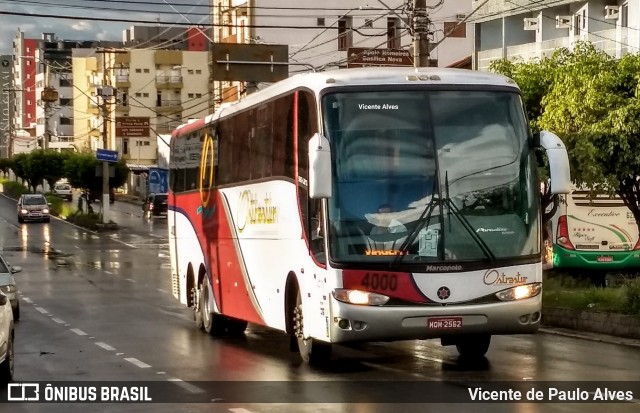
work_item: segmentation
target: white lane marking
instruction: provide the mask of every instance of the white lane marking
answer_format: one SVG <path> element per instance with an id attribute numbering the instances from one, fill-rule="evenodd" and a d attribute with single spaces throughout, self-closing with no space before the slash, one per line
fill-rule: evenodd
<path id="1" fill-rule="evenodd" d="M 127 278 L 126 280 L 133 283 L 137 283 L 137 281 L 133 279 Z"/>
<path id="2" fill-rule="evenodd" d="M 85 332 L 79 329 L 75 328 L 69 330 L 76 334 L 80 336 L 85 336 L 89 335 Z"/>
<path id="3" fill-rule="evenodd" d="M 49 314 L 49 312 L 45 309 L 41 307 L 36 307 L 36 310 L 41 313 L 44 314 Z"/>
<path id="4" fill-rule="evenodd" d="M 196 386 L 189 383 L 187 383 L 180 379 L 176 378 L 168 378 L 167 381 L 171 382 L 184 389 L 192 393 L 204 393 L 204 390 Z"/>
<path id="5" fill-rule="evenodd" d="M 136 358 L 127 358 L 123 359 L 125 360 L 136 366 L 140 368 L 150 368 L 151 366 L 141 361 Z"/>
<path id="6" fill-rule="evenodd" d="M 159 371 L 155 373 L 158 375 L 164 375 L 167 373 L 163 371 Z"/>
<path id="7" fill-rule="evenodd" d="M 107 270 L 103 271 L 107 274 L 112 275 L 113 273 L 109 271 L 105 271 Z"/>
<path id="8" fill-rule="evenodd" d="M 132 244 L 128 243 L 125 242 L 117 239 L 113 237 L 110 237 L 112 240 L 117 242 L 134 249 L 137 249 L 140 248 Z"/>
<path id="9" fill-rule="evenodd" d="M 125 353 L 116 353 L 117 356 L 120 356 L 124 354 Z"/>
<path id="10" fill-rule="evenodd" d="M 52 318 L 53 321 L 59 324 L 65 324 L 66 322 L 58 318 L 54 318 L 56 317 Z"/>
<path id="11" fill-rule="evenodd" d="M 32 304 L 33 302 L 30 298 L 26 297 L 23 297 L 23 301 L 27 303 Z"/>
<path id="12" fill-rule="evenodd" d="M 252 411 L 242 408 L 229 408 L 228 410 L 233 413 L 253 413 Z"/>
<path id="13" fill-rule="evenodd" d="M 157 291 L 161 293 L 166 293 L 164 294 L 168 293 L 168 291 L 161 289 L 157 289 Z"/>
<path id="14" fill-rule="evenodd" d="M 95 342 L 94 344 L 108 351 L 114 351 L 117 349 L 103 342 Z"/>

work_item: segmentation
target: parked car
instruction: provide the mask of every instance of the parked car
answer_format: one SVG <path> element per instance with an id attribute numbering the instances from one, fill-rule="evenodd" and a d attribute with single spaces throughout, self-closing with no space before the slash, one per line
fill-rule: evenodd
<path id="1" fill-rule="evenodd" d="M 10 302 L 8 297 L 0 291 L 0 383 L 8 383 L 13 380 L 14 370 L 14 325 Z"/>
<path id="2" fill-rule="evenodd" d="M 13 314 L 13 318 L 16 322 L 20 317 L 20 310 L 16 284 L 14 274 L 21 272 L 22 268 L 19 266 L 10 266 L 0 254 L 0 292 L 4 293 L 9 299 Z"/>
<path id="3" fill-rule="evenodd" d="M 22 223 L 26 221 L 39 221 L 50 222 L 50 206 L 43 194 L 24 194 L 20 196 L 17 205 L 18 222 Z"/>
<path id="4" fill-rule="evenodd" d="M 142 206 L 142 208 L 145 217 L 150 218 L 153 216 L 166 216 L 168 208 L 168 193 L 153 193 L 149 194 Z"/>
<path id="5" fill-rule="evenodd" d="M 71 186 L 67 183 L 59 183 L 54 186 L 52 193 L 70 202 L 71 202 L 73 197 L 72 190 Z"/>

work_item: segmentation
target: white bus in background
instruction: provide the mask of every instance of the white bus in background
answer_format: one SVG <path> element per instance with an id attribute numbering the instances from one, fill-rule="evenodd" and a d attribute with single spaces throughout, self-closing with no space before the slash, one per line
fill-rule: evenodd
<path id="1" fill-rule="evenodd" d="M 553 133 L 530 134 L 518 85 L 501 75 L 449 69 L 364 68 L 299 75 L 286 79 L 200 120 L 178 128 L 171 137 L 169 209 L 168 222 L 173 293 L 184 304 L 194 309 L 196 325 L 212 334 L 239 334 L 251 322 L 288 332 L 292 345 L 306 361 L 321 361 L 330 355 L 331 343 L 345 343 L 440 338 L 443 345 L 456 345 L 461 356 L 482 357 L 488 349 L 492 335 L 534 333 L 541 320 L 542 257 L 541 216 L 535 151 L 545 149 L 549 157 L 552 193 L 567 193 L 570 189 L 568 157 L 563 143 Z"/>

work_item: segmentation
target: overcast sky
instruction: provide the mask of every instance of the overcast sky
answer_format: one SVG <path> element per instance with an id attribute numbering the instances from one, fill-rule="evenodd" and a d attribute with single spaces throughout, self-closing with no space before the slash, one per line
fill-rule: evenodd
<path id="1" fill-rule="evenodd" d="M 41 38 L 42 32 L 54 32 L 57 38 L 65 40 L 121 40 L 123 30 L 132 25 L 141 25 L 145 22 L 177 23 L 200 23 L 207 24 L 209 20 L 207 16 L 209 0 L 42 0 L 0 0 L 0 54 L 12 54 L 12 43 L 19 29 L 24 32 L 26 38 Z M 138 20 L 142 22 L 119 22 L 94 21 L 90 18 L 101 18 L 117 20 L 122 19 Z M 29 14 L 29 16 L 21 16 L 1 13 Z M 73 17 L 68 19 L 62 17 Z"/>

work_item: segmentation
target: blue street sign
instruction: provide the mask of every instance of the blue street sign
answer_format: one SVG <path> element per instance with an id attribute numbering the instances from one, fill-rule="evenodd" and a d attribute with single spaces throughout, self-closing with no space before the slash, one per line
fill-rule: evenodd
<path id="1" fill-rule="evenodd" d="M 115 162 L 119 161 L 118 160 L 118 152 L 114 150 L 101 149 L 97 149 L 96 152 L 96 157 L 98 161 Z"/>

